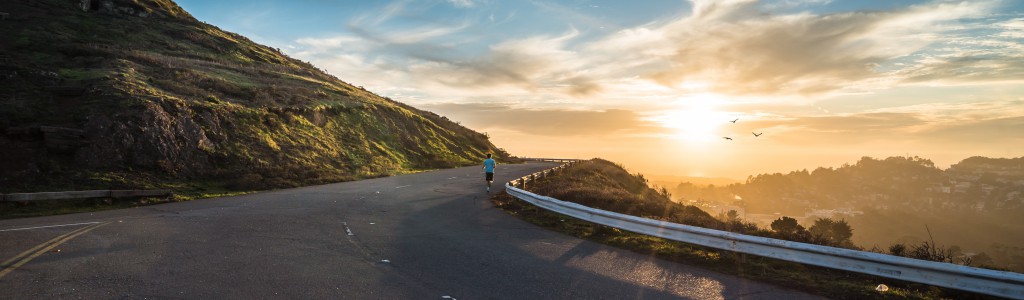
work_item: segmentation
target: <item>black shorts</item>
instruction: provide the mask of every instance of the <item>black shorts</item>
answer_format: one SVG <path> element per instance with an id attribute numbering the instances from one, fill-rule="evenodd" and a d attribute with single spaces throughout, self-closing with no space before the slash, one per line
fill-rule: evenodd
<path id="1" fill-rule="evenodd" d="M 485 172 L 485 177 L 486 181 L 493 181 L 494 173 L 492 172 Z"/>

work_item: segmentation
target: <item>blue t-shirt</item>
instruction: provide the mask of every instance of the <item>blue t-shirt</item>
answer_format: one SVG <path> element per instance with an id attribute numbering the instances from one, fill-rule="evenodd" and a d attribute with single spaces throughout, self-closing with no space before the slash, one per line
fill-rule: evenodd
<path id="1" fill-rule="evenodd" d="M 489 158 L 488 158 L 484 160 L 484 171 L 487 173 L 493 173 L 496 163 L 493 159 Z"/>

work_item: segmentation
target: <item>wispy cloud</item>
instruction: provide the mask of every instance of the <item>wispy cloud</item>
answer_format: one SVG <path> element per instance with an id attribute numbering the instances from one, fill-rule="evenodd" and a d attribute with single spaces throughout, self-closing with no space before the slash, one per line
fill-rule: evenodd
<path id="1" fill-rule="evenodd" d="M 449 103 L 441 103 L 423 106 L 427 109 L 462 121 L 472 128 L 484 131 L 491 130 L 503 130 L 514 131 L 542 136 L 605 136 L 612 134 L 659 131 L 665 130 L 644 119 L 633 111 L 617 109 L 600 111 L 555 109 L 535 109 L 517 108 L 507 105 L 484 103 L 467 103 L 463 104 Z"/>
<path id="2" fill-rule="evenodd" d="M 677 92 L 712 92 L 730 95 L 815 95 L 834 92 L 863 92 L 925 82 L 969 84 L 980 82 L 1016 82 L 1024 78 L 1024 50 L 1015 39 L 1024 28 L 1020 19 L 996 23 L 984 18 L 1000 5 L 997 1 L 939 2 L 891 10 L 820 14 L 805 12 L 778 14 L 764 11 L 765 7 L 820 5 L 828 1 L 782 1 L 765 4 L 752 0 L 709 1 L 694 0 L 691 14 L 615 31 L 605 36 L 581 38 L 582 32 L 572 28 L 559 35 L 548 34 L 508 39 L 491 45 L 482 51 L 461 49 L 476 37 L 466 34 L 467 29 L 480 24 L 470 20 L 427 23 L 414 28 L 379 30 L 375 27 L 383 20 L 402 15 L 408 8 L 405 2 L 396 2 L 374 20 L 357 19 L 349 27 L 377 58 L 367 63 L 404 72 L 408 85 L 477 91 L 498 86 L 515 87 L 508 96 L 542 94 L 552 97 L 593 97 L 597 94 L 615 99 L 632 87 L 613 84 L 629 78 L 639 78 L 663 85 Z M 311 55 L 345 49 L 318 47 L 304 53 Z M 543 9 L 567 9 L 547 2 L 532 2 Z M 300 43 L 323 44 L 313 39 L 302 39 Z M 990 31 L 979 39 L 973 31 Z M 452 4 L 472 5 L 469 1 Z"/>
<path id="3" fill-rule="evenodd" d="M 457 7 L 461 7 L 465 8 L 472 7 L 476 4 L 473 0 L 445 0 L 449 3 Z"/>
<path id="4" fill-rule="evenodd" d="M 957 141 L 979 145 L 1024 142 L 1024 132 L 1016 129 L 1024 119 L 1024 100 L 986 101 L 962 103 L 934 103 L 885 108 L 856 113 L 808 115 L 768 115 L 751 117 L 735 125 L 734 130 L 740 132 L 755 131 L 772 133 L 765 137 L 796 145 L 807 144 L 834 145 L 838 143 L 865 143 L 872 142 L 882 144 L 889 142 L 940 142 Z"/>
<path id="5" fill-rule="evenodd" d="M 660 44 L 658 52 L 673 53 L 654 62 L 669 66 L 663 70 L 645 75 L 666 85 L 674 85 L 697 81 L 711 83 L 711 90 L 726 94 L 813 94 L 855 87 L 863 81 L 892 75 L 876 70 L 879 66 L 916 53 L 929 46 L 949 38 L 955 27 L 949 23 L 982 16 L 993 8 L 992 2 L 978 2 L 955 4 L 938 3 L 890 11 L 857 12 L 819 15 L 804 13 L 776 15 L 762 13 L 754 1 L 733 1 L 706 3 L 697 0 L 692 16 L 648 29 L 648 33 L 671 42 Z M 608 44 L 625 44 L 632 36 L 619 34 L 601 42 Z"/>

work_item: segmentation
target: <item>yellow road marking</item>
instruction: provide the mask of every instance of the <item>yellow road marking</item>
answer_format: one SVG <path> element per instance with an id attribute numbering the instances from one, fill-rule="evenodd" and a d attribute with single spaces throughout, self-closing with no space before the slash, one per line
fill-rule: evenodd
<path id="1" fill-rule="evenodd" d="M 34 247 L 0 264 L 0 266 L 7 266 L 2 270 L 0 270 L 0 278 L 3 278 L 7 274 L 42 254 L 82 234 L 102 226 L 109 224 L 109 222 L 91 225 L 62 235 Z"/>
<path id="2" fill-rule="evenodd" d="M 0 263 L 0 267 L 9 265 L 13 262 L 47 245 L 65 237 L 78 232 L 89 228 L 91 226 L 86 226 L 64 234 L 47 241 L 21 253 L 14 257 L 2 263 Z"/>

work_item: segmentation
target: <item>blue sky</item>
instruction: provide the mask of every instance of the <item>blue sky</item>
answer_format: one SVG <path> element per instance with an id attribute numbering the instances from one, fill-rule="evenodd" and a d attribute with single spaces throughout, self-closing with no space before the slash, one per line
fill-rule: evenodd
<path id="1" fill-rule="evenodd" d="M 970 156 L 1024 157 L 1024 3 L 1004 0 L 954 1 L 721 0 L 663 1 L 499 1 L 495 0 L 397 1 L 209 1 L 183 0 L 178 3 L 198 19 L 282 50 L 296 58 L 310 62 L 351 83 L 410 104 L 446 115 L 473 129 L 489 133 L 496 144 L 522 156 L 605 157 L 649 174 L 744 177 L 751 174 L 838 165 L 867 156 L 920 155 L 944 167 Z M 756 139 L 749 132 L 767 132 Z"/>

